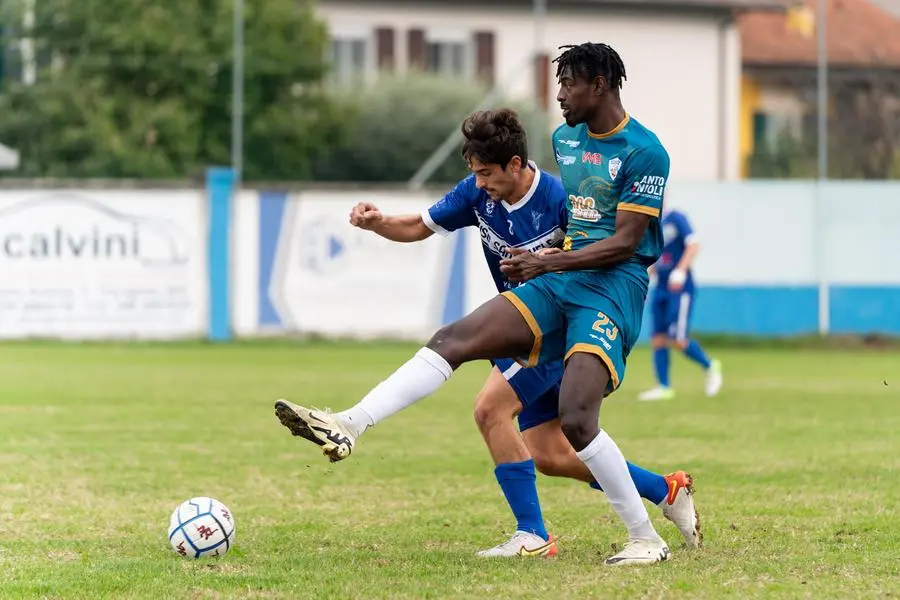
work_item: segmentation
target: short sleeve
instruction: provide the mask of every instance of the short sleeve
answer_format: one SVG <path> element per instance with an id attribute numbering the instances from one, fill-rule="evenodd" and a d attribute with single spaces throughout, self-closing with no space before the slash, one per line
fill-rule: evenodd
<path id="1" fill-rule="evenodd" d="M 461 181 L 444 197 L 422 213 L 422 219 L 428 228 L 441 235 L 447 235 L 451 232 L 464 227 L 477 225 L 474 204 L 479 196 L 479 191 L 475 184 L 474 175 L 470 176 Z"/>
<path id="2" fill-rule="evenodd" d="M 654 144 L 639 149 L 629 155 L 623 167 L 625 176 L 617 210 L 636 212 L 659 218 L 661 213 L 663 198 L 669 174 L 670 163 L 668 154 L 661 144 Z"/>
<path id="3" fill-rule="evenodd" d="M 542 171 L 541 176 L 549 178 L 548 190 L 549 200 L 556 205 L 557 211 L 557 221 L 562 229 L 566 230 L 569 217 L 569 211 L 567 203 L 567 196 L 564 186 L 559 178 Z"/>
<path id="4" fill-rule="evenodd" d="M 687 216 L 681 211 L 673 212 L 673 221 L 678 230 L 680 236 L 686 244 L 691 242 L 695 236 L 694 231 Z"/>

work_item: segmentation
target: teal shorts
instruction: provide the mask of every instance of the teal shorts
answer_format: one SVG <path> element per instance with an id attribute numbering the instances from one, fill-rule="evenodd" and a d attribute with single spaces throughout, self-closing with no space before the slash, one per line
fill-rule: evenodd
<path id="1" fill-rule="evenodd" d="M 638 340 L 648 288 L 620 271 L 576 271 L 545 274 L 502 294 L 516 307 L 528 324 L 535 338 L 534 345 L 528 357 L 517 357 L 518 361 L 527 367 L 569 357 L 577 351 L 597 355 L 609 370 L 610 378 L 607 394 L 616 390 L 624 379 L 627 356 Z"/>

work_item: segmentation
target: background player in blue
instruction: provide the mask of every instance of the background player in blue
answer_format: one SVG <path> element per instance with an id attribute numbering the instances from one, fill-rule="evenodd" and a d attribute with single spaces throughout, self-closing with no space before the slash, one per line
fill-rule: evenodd
<path id="1" fill-rule="evenodd" d="M 721 363 L 717 360 L 711 360 L 698 342 L 689 338 L 689 329 L 696 291 L 696 285 L 691 268 L 699 249 L 695 233 L 685 213 L 679 210 L 667 210 L 662 218 L 664 246 L 659 259 L 651 269 L 657 280 L 651 295 L 651 304 L 653 328 L 652 342 L 654 367 L 658 383 L 657 387 L 641 393 L 637 398 L 644 401 L 667 400 L 675 397 L 675 392 L 670 383 L 669 373 L 670 365 L 669 347 L 674 346 L 680 349 L 686 357 L 700 365 L 706 372 L 706 395 L 712 397 L 718 393 L 722 385 Z"/>
<path id="2" fill-rule="evenodd" d="M 559 98 L 568 127 L 556 130 L 554 143 L 572 142 L 569 151 L 581 145 L 577 155 L 558 158 L 570 215 L 564 252 L 537 254 L 524 249 L 506 248 L 510 258 L 501 260 L 501 270 L 512 283 L 525 282 L 486 302 L 467 316 L 439 330 L 417 354 L 357 403 L 360 421 L 382 406 L 400 403 L 407 406 L 437 391 L 460 365 L 476 360 L 518 357 L 529 365 L 566 359 L 559 397 L 559 415 L 562 432 L 603 490 L 628 530 L 629 540 L 621 551 L 605 561 L 607 565 L 649 565 L 669 558 L 669 548 L 655 530 L 618 446 L 598 425 L 600 404 L 604 395 L 616 389 L 624 376 L 625 358 L 638 337 L 648 283 L 647 268 L 657 260 L 663 243 L 659 218 L 668 170 L 668 155 L 655 136 L 625 113 L 618 93 L 626 72 L 618 54 L 607 45 L 587 43 L 568 48 L 558 59 Z M 352 450 L 357 435 L 346 426 L 347 419 L 278 400 L 275 413 L 292 432 L 318 444 L 333 461 L 347 457 Z"/>

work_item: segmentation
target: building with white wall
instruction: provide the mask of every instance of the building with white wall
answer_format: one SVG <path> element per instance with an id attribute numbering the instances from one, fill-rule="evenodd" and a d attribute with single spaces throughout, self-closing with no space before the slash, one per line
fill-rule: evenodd
<path id="1" fill-rule="evenodd" d="M 380 69 L 402 73 L 415 68 L 483 78 L 519 96 L 537 95 L 553 116 L 557 114 L 555 80 L 551 62 L 560 45 L 602 40 L 615 48 L 623 58 L 628 77 L 623 90 L 623 102 L 630 113 L 657 133 L 671 154 L 673 180 L 730 180 L 740 175 L 739 130 L 741 63 L 740 41 L 734 16 L 742 10 L 784 10 L 784 0 L 548 0 L 545 18 L 535 18 L 532 0 L 473 1 L 469 0 L 319 0 L 317 10 L 331 31 L 334 78 L 339 82 L 374 78 Z"/>

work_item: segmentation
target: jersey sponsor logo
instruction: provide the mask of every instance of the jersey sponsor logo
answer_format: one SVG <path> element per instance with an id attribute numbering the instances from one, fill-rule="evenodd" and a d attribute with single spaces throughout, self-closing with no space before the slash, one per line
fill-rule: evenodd
<path id="1" fill-rule="evenodd" d="M 622 161 L 618 157 L 614 157 L 609 161 L 608 166 L 609 174 L 611 179 L 614 181 L 622 165 Z"/>
<path id="2" fill-rule="evenodd" d="M 573 195 L 569 195 L 569 199 L 571 206 L 572 218 L 579 220 L 591 222 L 595 222 L 599 221 L 602 215 L 595 207 L 596 203 L 594 198 Z"/>
<path id="3" fill-rule="evenodd" d="M 656 199 L 662 199 L 666 182 L 666 178 L 661 176 L 645 175 L 640 181 L 636 181 L 632 186 L 632 193 L 638 195 Z"/>
<path id="4" fill-rule="evenodd" d="M 484 221 L 479 216 L 478 221 L 479 231 L 483 245 L 492 253 L 505 258 L 505 251 L 509 244 L 505 238 L 497 233 Z M 540 249 L 554 247 L 560 244 L 565 236 L 565 232 L 558 227 L 542 234 L 531 240 L 515 245 L 515 247 L 524 249 L 530 252 L 535 252 Z"/>
<path id="5" fill-rule="evenodd" d="M 533 210 L 531 211 L 532 223 L 533 227 L 536 231 L 540 229 L 540 223 L 543 215 L 540 211 Z"/>
<path id="6" fill-rule="evenodd" d="M 581 144 L 580 140 L 560 140 L 560 143 L 564 144 L 570 147 L 571 148 L 576 148 Z"/>
<path id="7" fill-rule="evenodd" d="M 603 157 L 601 153 L 584 151 L 582 154 L 582 163 L 587 163 L 597 165 L 601 165 L 603 161 Z"/>
<path id="8" fill-rule="evenodd" d="M 556 156 L 557 163 L 563 166 L 573 165 L 577 157 L 573 156 L 562 155 L 557 149 Z"/>

